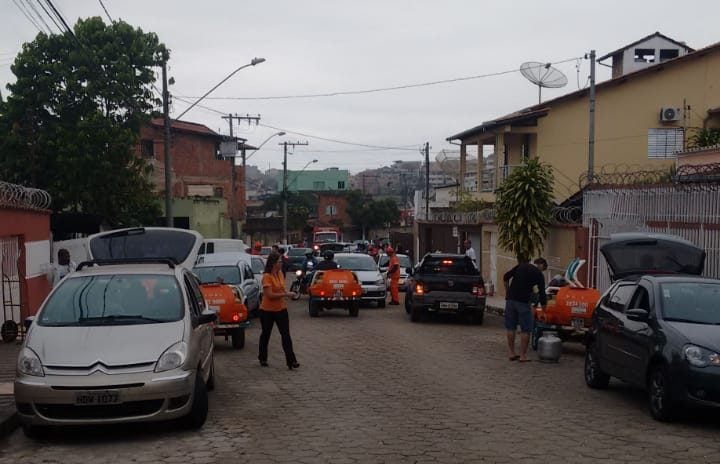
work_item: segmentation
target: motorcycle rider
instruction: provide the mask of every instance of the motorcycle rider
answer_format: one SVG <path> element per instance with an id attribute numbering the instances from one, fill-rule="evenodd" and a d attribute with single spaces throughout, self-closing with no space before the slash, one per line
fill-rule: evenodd
<path id="1" fill-rule="evenodd" d="M 303 272 L 304 280 L 303 282 L 306 286 L 310 281 L 312 274 L 318 265 L 318 260 L 316 259 L 312 250 L 308 250 L 305 254 L 306 257 L 301 267 L 301 271 Z"/>
<path id="2" fill-rule="evenodd" d="M 334 253 L 328 249 L 323 255 L 325 259 L 317 265 L 316 270 L 327 270 L 336 269 L 340 267 L 334 260 Z"/>

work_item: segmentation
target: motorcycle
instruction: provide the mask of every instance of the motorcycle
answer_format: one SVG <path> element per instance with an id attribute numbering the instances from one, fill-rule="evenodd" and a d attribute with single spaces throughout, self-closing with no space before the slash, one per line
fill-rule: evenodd
<path id="1" fill-rule="evenodd" d="M 295 272 L 296 278 L 291 285 L 290 292 L 294 295 L 290 298 L 295 301 L 299 299 L 303 294 L 308 295 L 308 285 L 310 277 L 312 271 L 308 271 L 308 276 L 301 270 L 296 270 Z"/>

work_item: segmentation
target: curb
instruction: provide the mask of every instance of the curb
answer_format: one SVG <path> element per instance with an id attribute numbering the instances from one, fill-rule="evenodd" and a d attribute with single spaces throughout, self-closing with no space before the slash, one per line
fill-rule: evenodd
<path id="1" fill-rule="evenodd" d="M 498 316 L 504 316 L 504 308 L 499 306 L 490 305 L 486 305 L 486 312 L 497 315 Z"/>

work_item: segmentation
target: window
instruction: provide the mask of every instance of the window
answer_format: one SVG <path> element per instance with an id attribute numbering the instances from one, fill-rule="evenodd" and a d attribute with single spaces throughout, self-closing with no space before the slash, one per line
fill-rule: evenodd
<path id="1" fill-rule="evenodd" d="M 345 189 L 345 182 L 343 181 L 338 181 L 337 186 L 338 190 L 341 190 Z"/>
<path id="2" fill-rule="evenodd" d="M 154 158 L 154 144 L 153 140 L 142 140 L 141 143 L 141 155 L 145 158 Z"/>
<path id="3" fill-rule="evenodd" d="M 641 48 L 637 48 L 634 52 L 634 61 L 642 63 L 654 63 L 656 60 L 655 53 L 654 49 Z"/>
<path id="4" fill-rule="evenodd" d="M 632 309 L 636 308 L 643 309 L 650 312 L 650 304 L 648 291 L 643 287 L 639 286 L 633 297 L 629 306 L 628 307 Z"/>
<path id="5" fill-rule="evenodd" d="M 675 49 L 661 49 L 660 52 L 660 62 L 663 62 L 672 59 L 677 58 L 679 55 L 679 50 Z"/>
<path id="6" fill-rule="evenodd" d="M 618 311 L 624 311 L 636 288 L 635 284 L 618 285 L 608 296 L 606 300 L 606 305 L 611 309 Z"/>
<path id="7" fill-rule="evenodd" d="M 214 197 L 218 198 L 222 198 L 223 196 L 223 188 L 221 187 L 214 187 L 213 194 L 214 192 Z"/>
<path id="8" fill-rule="evenodd" d="M 314 181 L 313 184 L 313 190 L 325 190 L 325 182 L 323 181 Z"/>
<path id="9" fill-rule="evenodd" d="M 676 158 L 676 152 L 683 150 L 684 129 L 677 127 L 672 127 L 668 128 L 652 128 L 648 129 L 648 159 L 672 159 Z"/>
<path id="10" fill-rule="evenodd" d="M 325 214 L 329 216 L 333 216 L 337 214 L 337 207 L 333 204 L 329 205 L 327 205 L 325 209 Z"/>

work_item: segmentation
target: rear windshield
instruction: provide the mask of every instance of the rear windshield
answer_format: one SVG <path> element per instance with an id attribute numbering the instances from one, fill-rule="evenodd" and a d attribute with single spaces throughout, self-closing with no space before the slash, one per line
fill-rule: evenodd
<path id="1" fill-rule="evenodd" d="M 93 238 L 90 242 L 91 253 L 94 259 L 143 258 L 172 258 L 177 264 L 185 261 L 191 252 L 196 242 L 196 237 L 189 233 L 181 231 L 165 230 L 139 229 Z"/>
<path id="2" fill-rule="evenodd" d="M 134 325 L 139 324 L 172 322 L 180 320 L 184 314 L 181 290 L 174 276 L 162 275 L 111 275 L 87 276 L 64 279 L 56 291 L 50 298 L 39 316 L 38 324 L 44 326 Z"/>
<path id="3" fill-rule="evenodd" d="M 254 274 L 260 274 L 264 272 L 264 267 L 265 267 L 264 263 L 261 259 L 257 258 L 252 258 L 251 261 L 251 266 Z"/>
<path id="4" fill-rule="evenodd" d="M 315 241 L 318 242 L 333 242 L 337 241 L 337 234 L 334 232 L 329 232 L 327 233 L 316 233 L 315 236 Z"/>
<path id="5" fill-rule="evenodd" d="M 479 275 L 479 272 L 472 262 L 470 258 L 464 256 L 460 257 L 436 257 L 428 256 L 423 260 L 420 272 L 427 273 L 457 275 Z"/>
<path id="6" fill-rule="evenodd" d="M 205 284 L 208 283 L 240 284 L 241 280 L 240 269 L 236 266 L 215 266 L 209 267 L 196 267 L 193 271 L 198 277 L 201 283 Z"/>
<path id="7" fill-rule="evenodd" d="M 661 284 L 662 306 L 663 319 L 670 321 L 677 321 L 691 323 L 715 325 L 720 324 L 720 308 L 717 303 L 720 299 L 720 283 L 677 282 Z"/>
<path id="8" fill-rule="evenodd" d="M 398 258 L 401 269 L 406 269 L 412 267 L 412 264 L 408 256 L 398 256 Z M 389 267 L 389 256 L 385 255 L 382 255 L 379 260 L 379 267 Z"/>
<path id="9" fill-rule="evenodd" d="M 356 254 L 358 255 L 335 256 L 335 260 L 341 268 L 356 271 L 370 271 L 377 270 L 377 266 L 372 258 L 368 255 Z"/>

